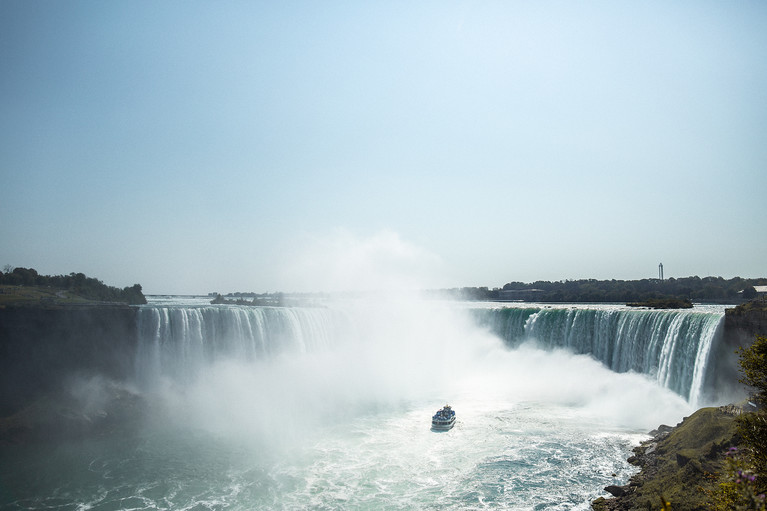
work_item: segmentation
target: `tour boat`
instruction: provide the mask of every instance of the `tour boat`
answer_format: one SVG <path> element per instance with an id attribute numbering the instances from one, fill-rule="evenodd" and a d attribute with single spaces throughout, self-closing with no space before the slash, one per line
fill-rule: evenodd
<path id="1" fill-rule="evenodd" d="M 438 410 L 432 418 L 432 430 L 450 430 L 454 426 L 456 418 L 455 412 L 449 405 L 445 405 L 442 409 Z"/>

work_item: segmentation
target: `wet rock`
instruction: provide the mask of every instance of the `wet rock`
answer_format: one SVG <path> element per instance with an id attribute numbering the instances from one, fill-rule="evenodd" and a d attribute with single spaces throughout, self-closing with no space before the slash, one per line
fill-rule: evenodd
<path id="1" fill-rule="evenodd" d="M 627 488 L 625 487 L 615 485 L 611 485 L 606 487 L 603 489 L 615 497 L 619 497 L 624 496 L 627 492 Z"/>

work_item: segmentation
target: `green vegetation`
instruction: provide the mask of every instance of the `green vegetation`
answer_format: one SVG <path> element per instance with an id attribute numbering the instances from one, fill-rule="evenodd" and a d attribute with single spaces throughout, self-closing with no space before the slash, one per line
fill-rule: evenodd
<path id="1" fill-rule="evenodd" d="M 537 281 L 532 283 L 512 282 L 505 284 L 502 288 L 470 287 L 447 289 L 431 292 L 434 296 L 468 300 L 516 300 L 540 302 L 577 303 L 586 302 L 642 302 L 647 300 L 675 298 L 701 302 L 735 303 L 756 297 L 756 292 L 753 286 L 767 285 L 767 278 L 747 279 L 737 277 L 727 280 L 720 277 L 703 277 L 694 276 L 681 278 L 629 280 L 599 280 L 591 279 L 556 281 Z"/>
<path id="2" fill-rule="evenodd" d="M 738 305 L 733 308 L 727 309 L 725 310 L 726 314 L 736 316 L 741 316 L 749 314 L 762 312 L 763 313 L 767 313 L 767 300 L 755 300 Z"/>
<path id="3" fill-rule="evenodd" d="M 646 307 L 656 309 L 669 309 L 690 308 L 694 307 L 692 303 L 689 299 L 667 298 L 657 298 L 655 299 L 650 299 L 640 302 L 631 302 L 626 304 L 627 306 L 634 307 Z"/>
<path id="4" fill-rule="evenodd" d="M 244 292 L 242 293 L 230 293 L 226 295 L 222 295 L 219 293 L 209 293 L 213 298 L 210 303 L 212 304 L 250 306 L 257 307 L 269 306 L 270 307 L 322 307 L 322 300 L 324 295 L 307 293 L 301 294 L 293 294 L 287 295 L 281 292 L 271 293 L 260 293 Z"/>
<path id="5" fill-rule="evenodd" d="M 41 275 L 35 270 L 31 268 L 10 268 L 6 266 L 5 271 L 0 273 L 0 305 L 37 305 L 41 304 L 52 305 L 103 303 L 125 303 L 133 305 L 146 303 L 141 286 L 137 284 L 121 289 L 109 286 L 97 279 L 88 277 L 81 273 L 73 273 L 55 276 Z"/>
<path id="6" fill-rule="evenodd" d="M 220 294 L 216 294 L 215 298 L 209 303 L 214 304 L 245 305 L 246 306 L 285 306 L 285 301 L 282 293 L 271 294 L 255 295 L 251 294 L 252 298 L 251 300 L 246 300 L 240 295 L 236 298 L 232 298 L 228 299 Z"/>
<path id="7" fill-rule="evenodd" d="M 634 449 L 634 455 L 627 461 L 636 466 L 641 467 L 641 471 L 633 476 L 627 485 L 620 487 L 607 487 L 607 491 L 618 497 L 611 499 L 599 498 L 592 503 L 592 508 L 598 511 L 653 509 L 672 509 L 676 511 L 710 509 L 720 486 L 719 474 L 726 470 L 727 462 L 726 456 L 738 441 L 736 419 L 739 409 L 733 406 L 714 408 L 703 408 L 698 410 L 675 427 L 661 426 L 660 432 L 654 432 L 654 437 Z"/>
<path id="8" fill-rule="evenodd" d="M 653 477 L 644 481 L 636 493 L 636 507 L 646 508 L 659 502 L 661 496 L 671 503 L 674 510 L 689 509 L 704 509 L 711 498 L 711 493 L 718 487 L 716 475 L 725 468 L 725 455 L 736 442 L 735 427 L 735 417 L 727 409 L 713 408 L 702 408 L 686 419 L 665 438 L 656 443 L 657 455 L 652 462 L 656 471 Z M 646 454 L 651 444 L 645 446 L 643 452 L 638 452 L 638 457 Z"/>
<path id="9" fill-rule="evenodd" d="M 738 350 L 742 375 L 741 382 L 752 389 L 749 406 L 754 410 L 741 414 L 737 419 L 737 433 L 740 438 L 740 444 L 728 452 L 727 466 L 718 490 L 713 495 L 718 510 L 742 509 L 755 510 L 767 510 L 767 501 L 764 496 L 767 491 L 767 413 L 764 408 L 767 403 L 767 337 L 758 336 L 752 345 Z"/>

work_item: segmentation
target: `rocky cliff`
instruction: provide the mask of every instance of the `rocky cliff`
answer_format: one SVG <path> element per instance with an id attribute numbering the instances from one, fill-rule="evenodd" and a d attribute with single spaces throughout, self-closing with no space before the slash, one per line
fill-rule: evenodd
<path id="1" fill-rule="evenodd" d="M 746 346 L 753 342 L 756 336 L 767 336 L 767 302 L 760 300 L 761 301 L 750 302 L 731 309 L 726 309 L 725 314 L 724 328 L 726 334 L 725 339 L 728 344 L 732 346 Z"/>
<path id="2" fill-rule="evenodd" d="M 737 352 L 739 348 L 750 346 L 758 336 L 767 336 L 767 302 L 761 301 L 755 301 L 725 310 L 725 316 L 722 326 L 721 342 L 712 348 L 705 384 L 705 400 L 709 403 L 717 403 L 736 402 L 742 400 L 745 396 L 742 384 L 739 383 L 740 371 Z"/>
<path id="3" fill-rule="evenodd" d="M 709 509 L 712 501 L 712 492 L 719 486 L 717 475 L 723 471 L 726 453 L 729 447 L 737 445 L 735 417 L 741 412 L 736 406 L 700 409 L 675 427 L 662 426 L 652 433 L 653 437 L 634 449 L 634 454 L 628 461 L 642 469 L 624 486 L 611 486 L 604 489 L 615 496 L 609 499 L 599 498 L 591 504 L 594 511 L 630 511 L 662 508 L 661 502 L 669 502 L 673 511 L 693 511 Z"/>
<path id="4" fill-rule="evenodd" d="M 0 308 L 0 417 L 14 413 L 38 398 L 52 392 L 58 392 L 74 378 L 91 377 L 96 375 L 121 380 L 132 374 L 137 340 L 136 325 L 136 309 L 128 306 L 105 306 L 35 307 L 10 307 Z"/>

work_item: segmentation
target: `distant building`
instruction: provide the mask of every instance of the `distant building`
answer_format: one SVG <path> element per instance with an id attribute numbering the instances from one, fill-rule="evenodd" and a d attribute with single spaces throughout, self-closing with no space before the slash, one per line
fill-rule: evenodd
<path id="1" fill-rule="evenodd" d="M 752 286 L 756 293 L 756 298 L 763 300 L 767 299 L 767 286 Z M 739 298 L 743 299 L 748 296 L 750 300 L 753 295 L 746 295 L 746 290 L 738 291 Z"/>

